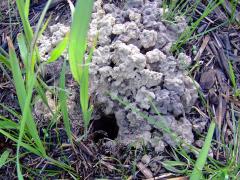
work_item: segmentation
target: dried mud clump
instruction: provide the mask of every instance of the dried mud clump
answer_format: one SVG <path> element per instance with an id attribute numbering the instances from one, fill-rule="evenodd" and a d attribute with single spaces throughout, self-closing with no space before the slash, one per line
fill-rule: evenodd
<path id="1" fill-rule="evenodd" d="M 180 21 L 175 24 L 164 24 L 161 20 L 162 11 L 160 1 L 145 2 L 140 0 L 135 1 L 126 1 L 125 8 L 120 9 L 113 4 L 106 4 L 102 5 L 101 1 L 97 1 L 94 8 L 93 19 L 90 26 L 89 41 L 93 41 L 94 37 L 99 33 L 98 46 L 94 53 L 91 68 L 91 92 L 94 96 L 95 108 L 101 108 L 103 114 L 114 114 L 116 118 L 119 128 L 118 139 L 122 142 L 128 144 L 142 139 L 146 142 L 150 142 L 157 152 L 164 150 L 164 142 L 174 144 L 168 134 L 164 134 L 157 130 L 138 114 L 131 111 L 125 108 L 116 101 L 114 101 L 106 94 L 111 93 L 128 102 L 133 106 L 137 108 L 148 116 L 160 121 L 164 121 L 169 126 L 189 143 L 193 143 L 192 125 L 185 117 L 185 113 L 189 112 L 197 97 L 196 90 L 192 81 L 186 74 L 184 70 L 184 66 L 191 64 L 191 59 L 184 54 L 180 54 L 177 59 L 170 55 L 170 48 L 173 43 L 186 26 L 186 22 L 181 18 L 175 18 Z M 149 98 L 154 103 L 163 118 L 158 118 L 156 113 L 152 107 Z"/>
<path id="2" fill-rule="evenodd" d="M 163 22 L 162 17 L 161 0 L 155 0 L 148 1 L 138 0 L 125 0 L 121 7 L 110 3 L 103 3 L 102 0 L 97 0 L 95 3 L 89 33 L 89 47 L 98 34 L 98 44 L 93 56 L 92 62 L 90 66 L 90 90 L 96 112 L 96 120 L 102 116 L 114 115 L 119 126 L 119 130 L 117 139 L 122 143 L 127 144 L 143 140 L 146 143 L 150 143 L 158 152 L 164 150 L 166 143 L 174 145 L 169 135 L 164 133 L 159 129 L 151 125 L 138 113 L 134 113 L 130 109 L 123 106 L 118 102 L 113 100 L 108 94 L 111 93 L 127 102 L 132 106 L 137 108 L 148 117 L 153 118 L 157 121 L 162 121 L 170 127 L 180 136 L 184 138 L 187 142 L 192 143 L 194 139 L 192 131 L 192 123 L 186 118 L 185 113 L 189 112 L 197 97 L 196 89 L 190 77 L 187 76 L 184 69 L 191 63 L 191 59 L 184 54 L 179 54 L 178 58 L 174 58 L 170 52 L 170 48 L 173 42 L 175 42 L 179 35 L 183 31 L 186 26 L 185 18 L 175 17 L 175 24 Z M 151 101 L 155 106 L 161 115 L 161 119 L 152 106 Z M 59 32 L 60 30 L 63 25 L 59 25 Z M 67 27 L 63 27 L 64 32 Z"/>

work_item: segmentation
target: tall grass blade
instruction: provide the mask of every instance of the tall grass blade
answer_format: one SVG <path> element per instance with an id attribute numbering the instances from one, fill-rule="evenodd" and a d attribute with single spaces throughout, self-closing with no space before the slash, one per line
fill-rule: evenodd
<path id="1" fill-rule="evenodd" d="M 202 170 L 206 162 L 208 155 L 209 150 L 211 146 L 211 143 L 213 135 L 215 129 L 215 125 L 216 125 L 214 121 L 212 121 L 209 127 L 207 135 L 203 146 L 201 150 L 197 160 L 195 164 L 194 169 L 190 177 L 190 180 L 197 180 L 202 178 L 203 177 L 202 172 Z"/>
<path id="2" fill-rule="evenodd" d="M 50 15 L 46 21 L 43 25 L 39 32 L 39 35 L 40 37 L 47 28 L 52 16 Z"/>
<path id="3" fill-rule="evenodd" d="M 23 0 L 16 0 L 17 7 L 18 9 L 22 24 L 23 24 L 24 33 L 26 37 L 28 47 L 30 47 L 31 42 L 33 37 L 33 32 L 31 27 L 27 16 L 26 17 L 27 13 L 25 11 L 25 4 Z"/>
<path id="4" fill-rule="evenodd" d="M 44 20 L 45 16 L 50 5 L 53 0 L 48 0 L 42 12 L 38 22 L 36 26 L 36 29 L 34 33 L 33 39 L 31 43 L 31 46 L 32 50 L 34 49 L 38 38 L 46 27 L 47 25 L 47 23 L 46 24 L 43 25 L 43 29 L 41 29 L 42 24 Z M 49 20 L 48 18 L 47 22 L 49 21 Z"/>
<path id="5" fill-rule="evenodd" d="M 28 17 L 29 16 L 29 12 L 30 8 L 29 10 L 30 4 L 30 0 L 26 0 L 25 3 L 24 9 L 25 11 L 25 16 Z"/>
<path id="6" fill-rule="evenodd" d="M 79 83 L 80 83 L 82 71 L 83 60 L 86 49 L 86 46 L 87 36 L 90 20 L 91 15 L 93 6 L 93 0 L 78 0 L 76 4 L 76 5 L 73 17 L 73 21 L 71 27 L 70 37 L 69 48 L 69 60 L 71 71 L 75 80 Z"/>
<path id="7" fill-rule="evenodd" d="M 39 55 L 38 50 L 36 47 L 37 40 L 40 35 L 43 31 L 41 31 L 41 27 L 45 16 L 48 9 L 52 1 L 53 0 L 48 0 L 42 12 L 39 20 L 36 26 L 36 29 L 33 36 L 31 43 L 30 50 L 28 58 L 28 62 L 27 75 L 27 79 L 29 79 L 31 75 L 33 75 L 34 70 L 36 62 L 36 59 L 39 59 Z M 43 28 L 44 30 L 44 25 Z M 28 88 L 28 83 L 27 86 Z"/>
<path id="8" fill-rule="evenodd" d="M 28 51 L 24 35 L 21 33 L 19 35 L 18 33 L 17 40 L 20 52 L 21 57 L 25 66 L 26 68 L 27 66 L 27 61 L 26 63 L 28 56 Z"/>
<path id="9" fill-rule="evenodd" d="M 21 72 L 16 54 L 11 40 L 8 38 L 9 53 L 11 66 L 13 77 L 14 82 L 20 107 L 21 107 L 22 113 L 24 113 L 25 104 L 26 100 L 27 94 Z M 39 136 L 38 137 L 38 132 L 36 126 L 36 125 L 31 114 L 31 113 L 30 109 L 27 117 L 28 121 L 27 125 L 29 133 L 30 133 L 38 147 L 41 151 L 44 155 L 45 154 L 45 150 Z M 32 91 L 28 91 L 28 93 L 30 92 Z M 34 76 L 30 77 L 33 78 Z"/>
<path id="10" fill-rule="evenodd" d="M 86 136 L 87 129 L 90 119 L 92 111 L 92 107 L 89 107 L 88 82 L 89 80 L 89 63 L 91 60 L 92 54 L 90 53 L 87 59 L 87 63 L 84 57 L 87 46 L 87 35 L 91 16 L 93 7 L 93 0 L 78 0 L 75 8 L 73 16 L 73 20 L 70 33 L 69 48 L 69 58 L 70 68 L 74 78 L 80 85 L 80 102 L 82 110 L 85 130 L 85 134 Z"/>
<path id="11" fill-rule="evenodd" d="M 8 40 L 9 54 L 9 59 L 11 66 L 11 68 L 13 76 L 15 86 L 18 97 L 18 100 L 20 104 L 21 109 L 23 110 L 25 101 L 26 93 L 24 82 L 23 77 L 22 79 L 22 74 L 20 69 L 18 60 L 15 52 L 14 47 L 10 38 L 6 39 Z"/>
<path id="12" fill-rule="evenodd" d="M 28 92 L 26 98 L 24 107 L 23 111 L 23 115 L 21 120 L 20 127 L 19 136 L 17 146 L 17 169 L 18 177 L 19 179 L 23 179 L 23 178 L 20 166 L 19 157 L 20 143 L 21 145 L 22 138 L 24 134 L 25 127 L 28 117 L 29 119 L 29 114 L 31 114 L 31 110 L 30 105 L 33 92 L 33 88 L 35 84 L 36 77 L 35 75 L 31 77 Z M 42 156 L 47 156 L 43 153 L 45 152 L 42 152 Z M 40 151 L 41 153 L 41 148 Z"/>
<path id="13" fill-rule="evenodd" d="M 95 48 L 97 43 L 97 37 L 98 39 L 97 35 L 94 41 L 93 46 L 94 47 L 92 47 L 88 56 L 86 62 L 83 66 L 83 74 L 82 78 L 80 82 L 81 83 L 80 88 L 80 101 L 82 109 L 84 121 L 85 136 L 86 135 L 87 129 L 90 122 L 91 116 L 93 110 L 93 106 L 91 104 L 89 108 L 89 104 L 89 70 L 89 66 L 91 62 L 93 54 Z"/>
<path id="14" fill-rule="evenodd" d="M 65 129 L 66 132 L 69 139 L 72 145 L 72 142 L 73 144 L 72 137 L 70 121 L 68 114 L 67 103 L 67 96 L 65 90 L 65 77 L 66 65 L 66 61 L 64 61 L 64 62 L 60 77 L 60 87 L 61 89 L 59 93 L 59 100 L 61 111 L 63 118 Z"/>

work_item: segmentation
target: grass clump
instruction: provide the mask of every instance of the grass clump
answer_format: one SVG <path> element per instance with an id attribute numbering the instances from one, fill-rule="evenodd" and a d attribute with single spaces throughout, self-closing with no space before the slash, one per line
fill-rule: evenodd
<path id="1" fill-rule="evenodd" d="M 78 0 L 73 15 L 73 20 L 70 33 L 69 48 L 69 60 L 71 71 L 75 80 L 77 81 L 80 86 L 80 100 L 81 108 L 83 115 L 85 134 L 86 136 L 88 126 L 90 121 L 93 108 L 89 103 L 89 67 L 91 60 L 92 53 L 90 53 L 86 59 L 85 55 L 87 48 L 87 36 L 93 5 L 93 0 Z"/>
<path id="2" fill-rule="evenodd" d="M 81 104 L 84 120 L 85 128 L 86 130 L 91 117 L 92 107 L 89 106 L 88 83 L 89 65 L 93 51 L 93 47 L 86 61 L 84 58 L 86 52 L 88 27 L 93 6 L 93 0 L 78 0 L 76 6 L 73 17 L 72 27 L 69 35 L 67 34 L 65 38 L 60 42 L 52 52 L 49 59 L 45 63 L 40 62 L 40 58 L 38 52 L 38 48 L 36 44 L 38 38 L 43 33 L 47 26 L 49 19 L 44 23 L 43 23 L 45 15 L 52 1 L 53 0 L 48 0 L 48 1 L 42 13 L 34 32 L 30 25 L 28 18 L 29 14 L 30 1 L 28 0 L 24 1 L 16 0 L 16 4 L 19 11 L 24 32 L 18 35 L 17 39 L 21 57 L 24 65 L 24 69 L 20 67 L 20 63 L 16 53 L 12 42 L 10 38 L 8 38 L 8 43 L 9 51 L 8 53 L 1 49 L 0 50 L 0 63 L 2 63 L 12 72 L 13 80 L 22 114 L 18 116 L 19 120 L 18 124 L 13 121 L 3 117 L 0 117 L 0 133 L 6 137 L 17 143 L 16 161 L 18 178 L 23 180 L 22 168 L 20 165 L 20 156 L 21 158 L 20 148 L 23 147 L 28 151 L 37 155 L 47 160 L 54 165 L 62 168 L 71 174 L 72 177 L 77 176 L 72 168 L 66 164 L 53 159 L 47 155 L 45 142 L 42 141 L 38 133 L 38 129 L 32 114 L 32 106 L 33 92 L 36 91 L 38 96 L 40 96 L 45 104 L 48 104 L 45 94 L 45 89 L 42 87 L 43 83 L 39 77 L 39 73 L 45 64 L 53 62 L 59 58 L 67 47 L 69 44 L 69 62 L 74 77 L 79 84 L 81 84 L 80 89 Z M 72 145 L 73 143 L 70 122 L 67 109 L 67 96 L 65 90 L 65 81 L 66 61 L 65 61 L 61 72 L 60 83 L 59 102 L 66 132 Z M 9 157 L 9 151 L 5 151 L 0 158 L 1 167 Z"/>

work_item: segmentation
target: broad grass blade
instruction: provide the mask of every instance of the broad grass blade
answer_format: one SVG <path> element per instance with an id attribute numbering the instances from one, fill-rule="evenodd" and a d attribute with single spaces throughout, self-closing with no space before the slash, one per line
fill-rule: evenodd
<path id="1" fill-rule="evenodd" d="M 70 35 L 69 50 L 69 60 L 71 71 L 75 80 L 76 80 L 79 84 L 81 79 L 82 73 L 81 69 L 82 69 L 84 55 L 86 50 L 87 33 L 88 33 L 89 24 L 92 12 L 93 4 L 93 0 L 78 0 L 76 4 L 75 10 L 74 12 Z"/>

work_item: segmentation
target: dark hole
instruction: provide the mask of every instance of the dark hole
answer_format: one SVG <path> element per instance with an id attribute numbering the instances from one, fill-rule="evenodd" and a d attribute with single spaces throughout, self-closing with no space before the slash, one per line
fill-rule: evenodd
<path id="1" fill-rule="evenodd" d="M 125 16 L 127 17 L 124 17 L 124 21 L 126 22 L 130 21 L 130 20 L 129 16 Z"/>
<path id="2" fill-rule="evenodd" d="M 142 47 L 141 46 L 140 51 L 142 54 L 145 54 L 149 51 L 151 51 L 155 48 L 153 47 L 146 48 Z"/>
<path id="3" fill-rule="evenodd" d="M 108 138 L 114 140 L 118 135 L 119 128 L 116 121 L 115 115 L 111 114 L 113 115 L 102 116 L 100 119 L 92 121 L 92 130 L 94 134 L 93 140 L 96 142 L 104 138 Z"/>
<path id="4" fill-rule="evenodd" d="M 117 36 L 115 34 L 111 34 L 110 37 L 111 41 L 114 41 Z"/>
<path id="5" fill-rule="evenodd" d="M 115 64 L 112 60 L 110 63 L 110 67 L 114 68 L 115 66 Z"/>
<path id="6" fill-rule="evenodd" d="M 47 83 L 49 86 L 49 82 L 52 78 L 52 74 L 47 73 L 43 75 L 44 77 L 43 78 Z"/>
<path id="7" fill-rule="evenodd" d="M 110 52 L 114 52 L 114 48 L 110 48 Z"/>

